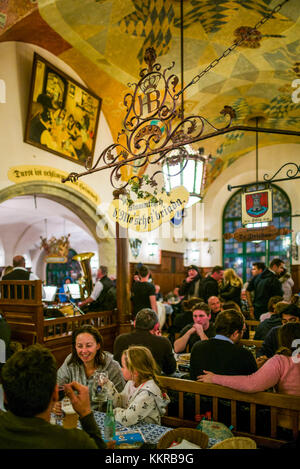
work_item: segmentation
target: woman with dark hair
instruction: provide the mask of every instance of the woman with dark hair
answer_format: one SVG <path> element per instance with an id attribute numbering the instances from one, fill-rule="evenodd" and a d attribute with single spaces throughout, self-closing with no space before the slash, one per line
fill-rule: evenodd
<path id="1" fill-rule="evenodd" d="M 72 335 L 72 353 L 67 356 L 64 362 L 57 372 L 57 381 L 60 386 L 74 381 L 89 387 L 90 397 L 92 397 L 92 391 L 94 375 L 97 372 L 107 372 L 108 378 L 112 381 L 119 392 L 123 390 L 125 383 L 119 363 L 113 359 L 113 355 L 103 349 L 103 339 L 99 331 L 91 325 L 84 325 L 74 331 Z M 97 403 L 93 403 L 91 398 L 92 407 L 96 407 Z"/>
<path id="2" fill-rule="evenodd" d="M 253 393 L 266 390 L 273 387 L 280 393 L 296 395 L 300 395 L 300 322 L 289 322 L 280 327 L 279 332 L 279 348 L 276 354 L 264 363 L 264 365 L 251 375 L 245 376 L 232 376 L 218 375 L 204 370 L 204 375 L 198 376 L 198 381 L 217 384 L 231 388 L 242 392 Z"/>

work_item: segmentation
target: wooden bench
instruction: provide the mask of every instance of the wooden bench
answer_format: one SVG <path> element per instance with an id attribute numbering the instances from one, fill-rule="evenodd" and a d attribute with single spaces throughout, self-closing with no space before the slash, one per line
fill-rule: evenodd
<path id="1" fill-rule="evenodd" d="M 245 321 L 249 331 L 249 338 L 252 339 L 253 339 L 257 327 L 260 323 L 260 321 L 256 320 L 252 320 L 246 319 Z"/>
<path id="2" fill-rule="evenodd" d="M 175 378 L 160 376 L 159 379 L 161 387 L 174 398 L 174 393 L 177 398 L 178 403 L 176 415 L 169 415 L 168 410 L 166 415 L 162 419 L 162 424 L 171 427 L 191 427 L 195 428 L 198 424 L 195 418 L 196 415 L 201 415 L 202 410 L 202 402 L 205 398 L 207 407 L 207 397 L 211 398 L 211 412 L 212 420 L 221 422 L 220 415 L 219 405 L 224 398 L 228 403 L 230 407 L 229 414 L 229 422 L 222 422 L 233 426 L 233 432 L 235 436 L 246 436 L 255 440 L 260 447 L 277 448 L 289 439 L 278 435 L 280 427 L 289 428 L 293 439 L 297 437 L 300 427 L 300 396 L 287 395 L 270 392 L 246 393 L 235 391 L 229 388 L 213 384 L 202 383 L 198 382 Z M 239 405 L 249 406 L 249 428 L 241 430 L 241 425 L 237 418 Z M 187 402 L 185 398 L 187 395 L 194 400 L 193 418 L 187 418 L 185 413 Z M 257 427 L 257 418 L 261 409 L 260 405 L 267 409 L 267 414 L 263 416 L 263 430 Z M 266 429 L 269 425 L 268 433 L 265 434 Z"/>
<path id="3" fill-rule="evenodd" d="M 104 340 L 105 350 L 112 351 L 114 339 L 117 332 L 117 311 L 105 311 L 89 313 L 82 315 L 70 316 L 55 318 L 45 318 L 41 292 L 42 292 L 42 283 L 40 279 L 36 281 L 0 281 L 0 309 L 1 313 L 11 328 L 11 339 L 19 342 L 25 347 L 35 343 L 39 343 L 47 347 L 51 350 L 55 357 L 59 366 L 70 351 L 72 342 L 71 338 L 73 330 L 84 324 L 90 324 L 99 329 Z"/>

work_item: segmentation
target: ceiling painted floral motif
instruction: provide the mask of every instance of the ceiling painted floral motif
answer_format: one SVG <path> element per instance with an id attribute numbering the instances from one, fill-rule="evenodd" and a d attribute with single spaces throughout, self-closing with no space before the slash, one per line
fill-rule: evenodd
<path id="1" fill-rule="evenodd" d="M 125 114 L 123 99 L 128 90 L 128 84 L 138 81 L 145 51 L 149 47 L 154 47 L 158 56 L 157 61 L 165 68 L 175 61 L 174 71 L 180 78 L 181 26 L 181 0 L 3 0 L 0 5 L 0 41 L 17 40 L 36 44 L 54 53 L 75 70 L 90 89 L 103 98 L 102 109 L 109 124 L 114 138 L 119 134 Z M 300 17 L 299 0 L 289 0 L 276 14 L 258 29 L 240 46 L 235 49 L 185 92 L 185 115 L 201 115 L 217 126 L 223 122 L 220 112 L 225 105 L 233 107 L 236 112 L 235 124 L 254 126 L 253 117 L 260 116 L 263 127 L 295 131 L 300 129 L 300 101 L 291 98 L 297 84 L 300 88 Z M 183 0 L 184 83 L 188 83 L 229 47 L 275 7 L 281 0 Z M 207 181 L 208 185 L 227 167 L 244 154 L 255 148 L 255 134 L 236 131 L 203 142 L 205 152 L 213 154 Z M 299 137 L 269 134 L 259 134 L 259 146 L 272 145 L 278 143 L 299 143 Z"/>

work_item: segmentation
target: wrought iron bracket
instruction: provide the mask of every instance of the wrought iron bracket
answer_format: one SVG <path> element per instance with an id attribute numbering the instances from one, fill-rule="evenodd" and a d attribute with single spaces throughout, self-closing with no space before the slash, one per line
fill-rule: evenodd
<path id="1" fill-rule="evenodd" d="M 258 186 L 261 184 L 268 184 L 278 182 L 291 180 L 298 179 L 300 178 L 300 166 L 295 163 L 291 162 L 287 163 L 286 163 L 279 168 L 270 178 L 268 174 L 263 175 L 263 181 L 258 181 L 254 183 L 251 183 L 233 186 L 229 185 L 227 187 L 228 191 L 231 191 L 232 189 L 241 188 L 246 188 L 252 186 Z M 284 167 L 286 170 L 286 177 L 278 178 L 276 180 L 276 176 L 282 171 L 284 171 Z"/>

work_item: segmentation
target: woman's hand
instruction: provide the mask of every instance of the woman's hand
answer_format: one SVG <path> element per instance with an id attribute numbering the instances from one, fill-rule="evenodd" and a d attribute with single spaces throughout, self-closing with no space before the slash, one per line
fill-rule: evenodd
<path id="1" fill-rule="evenodd" d="M 212 383 L 212 379 L 215 373 L 204 370 L 203 371 L 204 375 L 200 375 L 197 377 L 197 381 L 201 382 Z"/>

